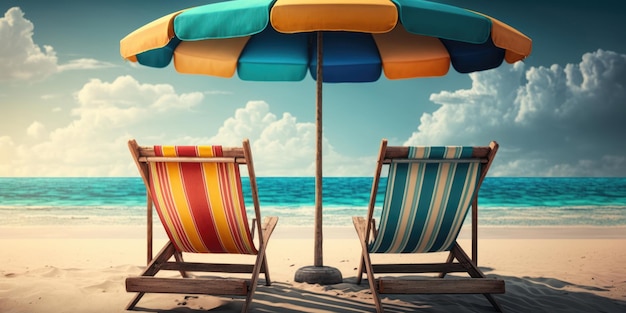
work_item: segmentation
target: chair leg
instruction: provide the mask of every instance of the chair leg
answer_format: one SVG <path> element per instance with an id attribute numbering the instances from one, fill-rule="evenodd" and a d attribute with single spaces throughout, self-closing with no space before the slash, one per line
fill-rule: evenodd
<path id="1" fill-rule="evenodd" d="M 262 236 L 264 245 L 266 247 L 276 225 L 278 221 L 278 217 L 265 217 L 263 228 L 259 232 L 259 237 Z M 271 281 L 267 259 L 266 255 L 267 254 L 263 253 L 263 265 L 264 273 L 266 281 L 266 286 L 271 286 Z"/>
<path id="2" fill-rule="evenodd" d="M 184 263 L 183 257 L 181 252 L 176 251 L 174 254 L 175 259 L 177 263 Z M 187 274 L 187 272 L 181 269 L 179 271 L 182 277 L 187 278 L 191 277 Z"/>
<path id="3" fill-rule="evenodd" d="M 267 259 L 265 256 L 263 259 L 263 263 L 262 270 L 263 268 L 266 283 L 264 284 L 267 286 L 271 286 L 271 281 L 270 276 Z"/>
<path id="4" fill-rule="evenodd" d="M 366 241 L 366 232 L 365 225 L 362 219 L 355 217 L 353 220 L 355 228 L 359 237 L 359 240 L 361 244 L 362 250 L 361 264 L 363 265 L 360 270 L 364 267 L 366 272 L 368 281 L 375 305 L 378 313 L 384 312 L 381 301 L 376 284 L 371 261 Z M 360 275 L 356 278 L 360 281 Z"/>
<path id="5" fill-rule="evenodd" d="M 466 269 L 470 276 L 474 278 L 484 278 L 486 277 L 483 272 L 479 269 L 459 245 L 455 243 L 451 251 L 451 255 L 452 253 Z M 492 294 L 483 294 L 492 305 L 497 312 L 503 312 L 503 309 Z"/>
<path id="6" fill-rule="evenodd" d="M 497 312 L 504 312 L 502 308 L 495 298 L 492 294 L 483 294 L 492 305 Z"/>
<path id="7" fill-rule="evenodd" d="M 257 256 L 253 270 L 249 288 L 245 303 L 242 308 L 242 313 L 248 312 L 253 297 L 256 290 L 258 278 L 260 274 L 261 268 L 264 264 L 266 271 L 266 275 L 268 275 L 267 266 L 266 250 L 268 242 L 278 220 L 275 216 L 272 218 L 266 218 L 267 224 L 264 230 L 259 232 L 259 236 L 263 236 L 263 244 L 259 248 Z"/>
<path id="8" fill-rule="evenodd" d="M 140 276 L 155 276 L 160 269 L 160 264 L 167 262 L 172 256 L 178 253 L 171 242 L 168 242 L 162 249 L 155 258 L 153 258 L 151 262 Z M 139 292 L 129 303 L 126 308 L 126 310 L 132 310 L 140 300 L 146 292 Z"/>
<path id="9" fill-rule="evenodd" d="M 129 303 L 126 307 L 126 310 L 133 310 L 136 305 L 141 299 L 144 295 L 146 293 L 142 292 L 139 292 Z"/>
<path id="10" fill-rule="evenodd" d="M 367 277 L 370 288 L 376 308 L 377 313 L 383 313 L 384 311 L 380 297 L 377 289 L 371 261 L 369 254 L 365 252 L 366 247 L 363 245 L 364 253 L 363 260 L 365 264 L 366 274 L 367 272 Z"/>
<path id="11" fill-rule="evenodd" d="M 451 249 L 451 254 L 459 260 L 459 262 L 473 278 L 484 278 L 485 276 L 479 268 L 477 268 L 469 257 L 459 245 L 456 242 Z"/>
<path id="12" fill-rule="evenodd" d="M 356 279 L 356 284 L 359 285 L 361 284 L 365 263 L 363 256 L 362 254 L 361 256 L 361 260 L 358 267 Z"/>
<path id="13" fill-rule="evenodd" d="M 447 264 L 451 264 L 454 260 L 454 254 L 451 250 L 447 258 L 446 262 Z M 440 278 L 444 278 L 447 274 L 447 272 L 441 272 L 438 277 Z"/>
<path id="14" fill-rule="evenodd" d="M 368 223 L 362 218 L 358 217 L 353 217 L 353 223 L 359 237 L 362 242 L 366 239 L 361 238 L 366 236 L 365 232 L 366 232 L 365 228 L 364 223 Z M 364 255 L 367 253 L 365 248 L 361 253 L 360 262 L 358 266 L 356 280 L 356 284 L 359 285 L 361 284 L 363 273 L 364 273 L 365 263 Z M 375 223 L 372 219 L 371 226 L 374 233 L 375 231 Z"/>
<path id="15" fill-rule="evenodd" d="M 266 258 L 265 253 L 266 249 L 264 245 L 260 250 L 257 256 L 249 286 L 248 287 L 248 293 L 244 304 L 242 308 L 242 313 L 248 312 L 250 304 L 251 304 L 254 294 L 255 293 L 259 275 L 260 275 L 260 271 L 263 263 Z"/>

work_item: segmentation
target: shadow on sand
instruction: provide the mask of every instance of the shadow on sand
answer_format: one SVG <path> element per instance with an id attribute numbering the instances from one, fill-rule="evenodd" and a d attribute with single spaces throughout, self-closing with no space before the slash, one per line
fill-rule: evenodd
<path id="1" fill-rule="evenodd" d="M 537 277 L 519 277 L 487 275 L 505 280 L 507 293 L 495 296 L 506 312 L 626 312 L 626 301 L 603 297 L 602 293 L 608 292 L 613 286 L 603 288 L 592 286 L 579 285 L 553 278 Z M 259 285 L 256 292 L 250 312 L 376 312 L 366 279 L 359 285 L 355 285 L 356 277 L 347 277 L 342 284 L 325 286 L 280 282 L 275 282 L 270 286 Z M 384 295 L 383 300 L 385 312 L 494 312 L 493 308 L 482 295 L 449 295 Z M 163 295 L 147 295 L 135 311 L 148 312 L 239 312 L 244 299 L 220 298 L 203 296 Z M 486 273 L 491 272 L 489 268 L 481 268 Z M 167 301 L 158 297 L 171 297 Z M 623 287 L 626 283 L 620 282 Z"/>

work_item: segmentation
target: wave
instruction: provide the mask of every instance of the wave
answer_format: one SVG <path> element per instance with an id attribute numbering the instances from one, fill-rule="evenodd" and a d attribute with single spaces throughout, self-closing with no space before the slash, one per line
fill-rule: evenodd
<path id="1" fill-rule="evenodd" d="M 626 225 L 626 178 L 499 178 L 487 177 L 480 192 L 479 207 L 479 224 L 484 225 L 608 225 Z M 0 225 L 81 224 L 132 224 L 143 225 L 145 213 L 145 189 L 140 178 L 0 178 Z M 258 181 L 261 207 L 263 215 L 280 216 L 280 225 L 297 226 L 313 225 L 315 211 L 314 198 L 314 177 L 260 177 Z M 367 177 L 324 177 L 323 215 L 324 225 L 335 226 L 351 226 L 351 216 L 366 216 L 372 179 Z M 386 182 L 382 178 L 375 216 L 379 216 Z M 252 216 L 252 200 L 246 197 L 246 205 L 250 216 Z M 244 188 L 248 184 L 244 179 Z"/>
<path id="2" fill-rule="evenodd" d="M 537 206 L 533 207 L 479 207 L 479 225 L 505 226 L 548 226 L 563 225 L 626 226 L 626 206 L 572 206 L 562 207 Z M 0 225 L 59 225 L 63 224 L 128 225 L 143 225 L 145 221 L 145 206 L 70 206 L 66 207 L 54 206 L 0 206 L 0 213 L 3 217 L 0 221 Z M 315 206 L 269 206 L 262 206 L 262 216 L 279 216 L 281 225 L 290 226 L 309 226 L 314 224 L 315 214 Z M 327 226 L 352 226 L 352 216 L 366 216 L 368 207 L 362 206 L 329 206 L 323 208 L 323 223 Z M 251 206 L 247 206 L 248 215 L 250 219 L 254 214 Z M 380 216 L 380 207 L 376 207 L 374 217 Z M 159 219 L 155 213 L 155 220 Z"/>

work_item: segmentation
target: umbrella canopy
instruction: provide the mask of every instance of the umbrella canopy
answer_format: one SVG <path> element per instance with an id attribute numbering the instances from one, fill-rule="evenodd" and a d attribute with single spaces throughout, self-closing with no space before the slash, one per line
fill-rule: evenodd
<path id="1" fill-rule="evenodd" d="M 261 81 L 300 81 L 310 74 L 317 83 L 316 124 L 316 201 L 314 263 L 319 270 L 300 269 L 295 280 L 313 283 L 338 283 L 342 279 L 339 270 L 329 271 L 322 264 L 322 83 L 361 82 L 374 82 L 384 74 L 388 79 L 399 79 L 442 76 L 449 71 L 450 65 L 461 74 L 495 68 L 504 62 L 512 63 L 522 60 L 531 53 L 532 42 L 528 37 L 511 27 L 489 16 L 453 6 L 423 0 L 236 0 L 210 4 L 178 11 L 158 19 L 136 30 L 120 41 L 120 52 L 124 59 L 152 67 L 166 67 L 173 61 L 175 69 L 182 73 L 229 77 L 236 75 L 242 80 Z M 307 276 L 303 281 L 298 279 L 299 274 Z M 339 281 L 333 279 L 337 273 Z"/>
<path id="2" fill-rule="evenodd" d="M 136 30 L 120 41 L 121 56 L 130 61 L 153 67 L 166 67 L 173 58 L 176 71 L 183 73 L 231 77 L 237 72 L 239 79 L 257 81 L 296 81 L 304 79 L 308 71 L 315 80 L 317 60 L 315 32 L 324 31 L 323 56 L 323 82 L 369 82 L 378 80 L 382 72 L 389 79 L 443 76 L 449 71 L 450 64 L 461 74 L 498 67 L 504 61 L 511 63 L 521 60 L 530 54 L 532 43 L 530 39 L 515 29 L 491 17 L 464 9 L 434 2 L 413 0 L 236 0 L 205 5 L 176 12 L 163 17 Z"/>

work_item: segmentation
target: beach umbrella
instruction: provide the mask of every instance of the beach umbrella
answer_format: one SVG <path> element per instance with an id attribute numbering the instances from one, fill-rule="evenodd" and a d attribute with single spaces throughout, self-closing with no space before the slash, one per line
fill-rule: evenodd
<path id="1" fill-rule="evenodd" d="M 504 23 L 486 15 L 461 8 L 429 1 L 415 0 L 235 0 L 210 4 L 181 10 L 162 17 L 134 31 L 120 41 L 120 52 L 124 59 L 152 67 L 166 67 L 173 61 L 175 69 L 180 73 L 201 74 L 228 78 L 237 75 L 241 80 L 260 81 L 300 81 L 310 73 L 317 85 L 316 104 L 316 173 L 314 265 L 297 270 L 296 280 L 312 283 L 335 283 L 342 279 L 338 270 L 323 265 L 322 242 L 322 83 L 363 82 L 374 82 L 384 75 L 388 79 L 401 79 L 442 76 L 448 72 L 451 64 L 456 72 L 467 73 L 495 68 L 504 62 L 512 63 L 522 60 L 530 54 L 532 43 L 528 37 Z"/>

